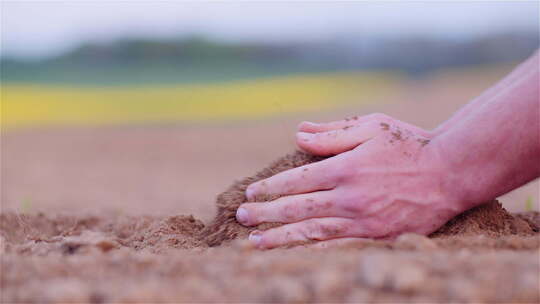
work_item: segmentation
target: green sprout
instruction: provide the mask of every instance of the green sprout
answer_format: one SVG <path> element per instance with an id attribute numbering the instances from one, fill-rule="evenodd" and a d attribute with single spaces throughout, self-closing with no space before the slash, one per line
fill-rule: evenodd
<path id="1" fill-rule="evenodd" d="M 24 213 L 30 213 L 30 212 L 32 208 L 32 202 L 30 198 L 28 197 L 26 198 L 24 198 L 21 202 L 21 212 Z"/>
<path id="2" fill-rule="evenodd" d="M 532 195 L 528 197 L 525 202 L 525 210 L 528 211 L 533 211 L 534 209 L 534 199 Z"/>

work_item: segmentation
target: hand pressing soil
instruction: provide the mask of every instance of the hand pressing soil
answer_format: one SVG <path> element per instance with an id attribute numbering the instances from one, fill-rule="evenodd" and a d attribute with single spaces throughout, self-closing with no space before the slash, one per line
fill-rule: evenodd
<path id="1" fill-rule="evenodd" d="M 301 151 L 297 151 L 280 158 L 267 167 L 258 172 L 254 176 L 248 177 L 236 182 L 230 186 L 228 190 L 218 195 L 216 202 L 217 208 L 217 214 L 213 221 L 203 230 L 202 236 L 210 246 L 219 246 L 224 242 L 239 238 L 246 238 L 250 232 L 257 229 L 262 230 L 278 226 L 278 223 L 266 223 L 253 227 L 246 227 L 239 224 L 236 219 L 236 213 L 239 206 L 248 201 L 245 195 L 246 188 L 251 184 L 257 181 L 262 180 L 284 171 L 322 160 L 325 157 L 319 157 L 311 155 Z M 270 201 L 279 197 L 274 196 L 257 196 L 253 201 Z"/>
<path id="2" fill-rule="evenodd" d="M 322 160 L 325 157 L 317 157 L 298 150 L 279 159 L 253 176 L 245 178 L 235 183 L 226 191 L 219 195 L 216 202 L 218 211 L 214 220 L 202 230 L 201 237 L 210 246 L 217 246 L 237 238 L 247 238 L 250 232 L 256 230 L 265 230 L 282 225 L 279 223 L 265 223 L 252 227 L 245 227 L 236 221 L 236 212 L 239 206 L 248 201 L 245 195 L 246 188 L 254 182 L 265 179 L 280 172 L 315 162 Z M 509 235 L 531 235 L 538 231 L 539 224 L 531 220 L 527 221 L 520 217 L 511 215 L 496 201 L 491 201 L 465 212 L 451 220 L 429 236 L 433 238 L 440 238 L 461 235 L 484 235 L 495 237 Z M 279 197 L 273 196 L 257 196 L 252 200 L 259 202 L 269 202 Z"/>

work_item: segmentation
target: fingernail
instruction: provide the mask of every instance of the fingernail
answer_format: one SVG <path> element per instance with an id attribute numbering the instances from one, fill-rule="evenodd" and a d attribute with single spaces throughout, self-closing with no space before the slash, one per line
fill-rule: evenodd
<path id="1" fill-rule="evenodd" d="M 248 187 L 245 192 L 246 198 L 248 199 L 252 199 L 255 193 L 255 188 L 252 183 L 252 185 L 248 186 Z"/>
<path id="2" fill-rule="evenodd" d="M 258 247 L 261 241 L 262 237 L 262 232 L 257 230 L 255 230 L 249 235 L 248 239 L 254 246 Z"/>
<path id="3" fill-rule="evenodd" d="M 242 224 L 247 224 L 248 222 L 248 216 L 249 218 L 248 211 L 244 208 L 239 208 L 236 213 L 236 217 L 237 221 L 241 223 Z"/>
<path id="4" fill-rule="evenodd" d="M 304 126 L 315 127 L 319 125 L 319 124 L 307 121 L 304 121 L 298 126 L 302 127 L 300 126 Z"/>
<path id="5" fill-rule="evenodd" d="M 304 132 L 298 132 L 297 134 L 297 138 L 302 141 L 309 141 L 313 138 L 313 134 Z"/>

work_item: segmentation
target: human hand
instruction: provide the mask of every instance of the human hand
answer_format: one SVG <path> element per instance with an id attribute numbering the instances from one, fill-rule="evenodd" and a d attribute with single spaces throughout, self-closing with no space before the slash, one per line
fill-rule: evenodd
<path id="1" fill-rule="evenodd" d="M 335 155 L 352 149 L 381 133 L 392 126 L 407 130 L 427 139 L 431 139 L 434 135 L 432 132 L 424 130 L 418 127 L 396 120 L 389 116 L 379 113 L 374 113 L 369 115 L 346 118 L 342 120 L 325 123 L 302 122 L 298 127 L 299 131 L 296 135 L 297 145 L 302 149 L 312 154 L 323 156 Z"/>
<path id="2" fill-rule="evenodd" d="M 381 114 L 372 115 L 324 124 L 302 123 L 297 134 L 297 143 L 302 149 L 317 155 L 336 155 L 325 160 L 286 171 L 250 185 L 245 192 L 249 200 L 261 194 L 283 196 L 270 203 L 245 203 L 237 210 L 237 218 L 240 223 L 251 226 L 266 222 L 280 222 L 286 224 L 263 232 L 254 230 L 249 238 L 259 248 L 271 248 L 292 243 L 314 240 L 325 240 L 356 237 L 384 238 L 391 237 L 407 232 L 426 234 L 433 232 L 453 217 L 466 209 L 460 202 L 457 192 L 453 191 L 453 179 L 449 177 L 447 165 L 441 158 L 436 147 L 429 142 L 432 136 L 429 132 Z"/>

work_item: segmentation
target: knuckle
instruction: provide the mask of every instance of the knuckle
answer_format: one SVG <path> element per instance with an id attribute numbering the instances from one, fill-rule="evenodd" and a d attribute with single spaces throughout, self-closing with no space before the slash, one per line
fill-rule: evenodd
<path id="1" fill-rule="evenodd" d="M 335 139 L 336 138 L 343 133 L 344 130 L 342 129 L 338 129 L 340 130 L 333 130 L 326 132 L 326 137 L 331 139 Z"/>
<path id="2" fill-rule="evenodd" d="M 377 237 L 386 236 L 389 232 L 388 225 L 386 225 L 377 220 L 368 220 L 370 221 L 366 221 L 362 224 L 364 229 L 367 234 L 373 237 Z"/>
<path id="3" fill-rule="evenodd" d="M 280 215 L 284 220 L 289 221 L 293 220 L 297 218 L 299 213 L 299 210 L 296 204 L 293 204 L 290 203 L 286 204 L 281 208 Z"/>
<path id="4" fill-rule="evenodd" d="M 372 120 L 370 121 L 371 123 L 369 126 L 374 129 L 378 129 L 377 130 L 381 129 L 387 131 L 395 126 L 397 121 L 391 117 L 385 114 L 379 113 L 375 113 Z"/>
<path id="5" fill-rule="evenodd" d="M 390 122 L 394 120 L 389 116 L 383 113 L 377 112 L 370 115 L 372 120 L 373 120 L 377 122 Z"/>
<path id="6" fill-rule="evenodd" d="M 362 208 L 362 205 L 358 200 L 354 199 L 346 199 L 340 204 L 343 210 L 348 213 L 355 215 L 358 215 L 362 213 L 364 208 Z"/>
<path id="7" fill-rule="evenodd" d="M 247 216 L 246 220 L 248 224 L 257 223 L 259 220 L 261 212 L 260 208 L 259 203 L 247 203 L 240 206 L 247 211 Z"/>
<path id="8" fill-rule="evenodd" d="M 246 189 L 246 193 L 247 193 L 252 196 L 264 193 L 266 191 L 267 185 L 267 180 L 260 180 L 262 181 L 258 181 L 252 184 Z"/>
<path id="9" fill-rule="evenodd" d="M 372 120 L 368 122 L 366 122 L 365 127 L 367 129 L 371 131 L 377 131 L 381 129 L 385 130 L 389 128 L 390 128 L 390 124 L 385 122 L 382 122 L 378 120 Z"/>
<path id="10" fill-rule="evenodd" d="M 318 151 L 320 153 L 330 153 L 330 151 L 329 146 L 327 141 L 323 139 L 318 139 L 310 144 L 310 147 L 314 150 Z M 317 136 L 320 138 L 320 135 Z"/>
<path id="11" fill-rule="evenodd" d="M 310 148 L 316 145 L 320 140 L 320 135 L 321 134 L 317 133 L 312 135 L 311 136 L 309 139 L 305 140 L 299 140 L 297 141 L 300 146 Z"/>
<path id="12" fill-rule="evenodd" d="M 312 145 L 317 146 L 325 145 L 329 140 L 334 138 L 336 133 L 337 132 L 333 130 L 331 131 L 324 132 L 322 133 L 318 133 L 314 135 L 314 139 L 311 143 Z"/>
<path id="13" fill-rule="evenodd" d="M 290 243 L 294 241 L 295 237 L 294 233 L 292 231 L 286 230 L 288 231 L 284 231 L 282 237 L 284 239 L 284 243 Z"/>
<path id="14" fill-rule="evenodd" d="M 347 230 L 348 229 L 347 225 L 338 223 L 334 223 L 334 224 L 327 225 L 323 225 L 322 228 L 322 232 L 325 238 L 330 238 L 340 236 L 344 234 Z"/>
<path id="15" fill-rule="evenodd" d="M 321 225 L 318 223 L 310 221 L 308 221 L 305 225 L 305 226 L 302 232 L 304 236 L 306 239 L 315 240 L 320 239 L 321 235 Z"/>
<path id="16" fill-rule="evenodd" d="M 286 179 L 282 181 L 281 186 L 277 185 L 275 185 L 282 189 L 281 190 L 280 192 L 287 193 L 294 193 L 297 188 L 297 183 L 295 179 L 293 178 L 286 178 Z"/>
<path id="17" fill-rule="evenodd" d="M 317 223 L 312 226 L 309 234 L 309 238 L 313 240 L 324 240 L 340 236 L 344 234 L 347 229 L 346 225 L 338 223 L 329 223 L 319 224 Z"/>
<path id="18" fill-rule="evenodd" d="M 330 209 L 334 208 L 335 204 L 332 200 L 316 202 L 315 201 L 314 199 L 307 199 L 306 201 L 306 205 L 305 212 L 306 210 L 308 215 L 323 215 L 327 214 Z"/>
<path id="19" fill-rule="evenodd" d="M 343 175 L 343 171 L 341 166 L 337 166 L 332 162 L 328 162 L 322 161 L 318 163 L 315 163 L 313 167 L 309 169 L 308 173 L 309 175 L 309 179 L 315 184 L 324 189 L 331 189 L 335 188 L 340 181 Z M 343 166 L 343 170 L 347 167 Z"/>
<path id="20" fill-rule="evenodd" d="M 284 236 L 286 231 L 282 229 L 278 228 L 273 228 L 262 232 L 261 237 L 259 243 L 259 248 L 265 249 L 269 249 L 277 247 L 282 244 L 286 244 L 286 239 L 285 241 Z"/>
<path id="21" fill-rule="evenodd" d="M 348 164 L 352 163 L 348 161 L 344 161 L 340 162 L 330 162 L 327 167 L 323 168 L 327 170 L 322 170 L 324 173 L 324 181 L 328 187 L 326 188 L 335 188 L 340 186 L 344 184 L 353 177 L 354 177 L 357 172 L 353 167 Z"/>
<path id="22" fill-rule="evenodd" d="M 273 248 L 275 243 L 276 243 L 274 235 L 270 233 L 263 233 L 260 240 L 259 244 L 259 248 L 264 249 L 269 249 Z"/>
<path id="23" fill-rule="evenodd" d="M 310 147 L 316 146 L 320 143 L 323 138 L 321 135 L 326 133 L 326 132 L 324 133 L 318 133 L 314 134 L 311 140 L 305 143 L 310 146 L 312 146 Z"/>
<path id="24" fill-rule="evenodd" d="M 250 200 L 257 194 L 257 185 L 255 184 L 250 184 L 246 189 L 245 193 L 246 197 Z"/>

